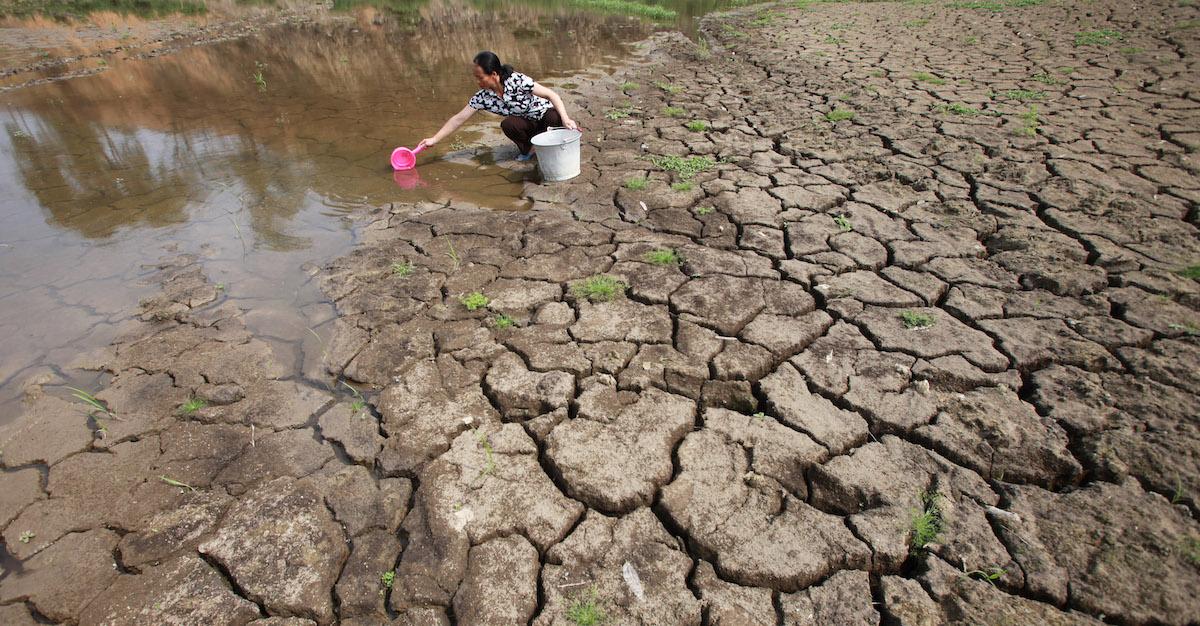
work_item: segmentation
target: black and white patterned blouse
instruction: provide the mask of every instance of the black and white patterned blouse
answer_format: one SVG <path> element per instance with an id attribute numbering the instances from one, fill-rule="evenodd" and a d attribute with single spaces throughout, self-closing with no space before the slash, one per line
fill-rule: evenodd
<path id="1" fill-rule="evenodd" d="M 549 101 L 533 94 L 534 81 L 526 75 L 514 71 L 504 83 L 504 97 L 497 96 L 491 89 L 481 89 L 469 100 L 469 106 L 477 110 L 486 110 L 501 116 L 518 116 L 533 120 L 540 120 L 545 112 L 553 106 Z"/>

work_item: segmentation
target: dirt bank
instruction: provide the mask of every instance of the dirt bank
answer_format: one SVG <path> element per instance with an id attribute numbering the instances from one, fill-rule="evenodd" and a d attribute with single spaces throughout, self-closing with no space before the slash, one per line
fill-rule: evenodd
<path id="1" fill-rule="evenodd" d="M 708 21 L 702 44 L 661 36 L 642 63 L 603 82 L 582 82 L 572 98 L 588 131 L 583 175 L 568 184 L 527 187 L 533 210 L 515 215 L 433 204 L 378 210 L 364 245 L 324 270 L 322 282 L 340 317 L 325 352 L 327 368 L 367 395 L 334 397 L 312 381 L 283 379 L 278 362 L 186 257 L 163 264 L 164 295 L 146 305 L 147 324 L 90 363 L 115 374 L 89 429 L 79 408 L 40 386 L 30 388 L 27 414 L 0 434 L 6 572 L 0 580 L 0 622 L 26 624 L 32 615 L 66 623 L 213 622 L 395 624 L 577 624 L 600 612 L 612 624 L 1189 623 L 1200 611 L 1199 434 L 1200 296 L 1196 165 L 1196 9 L 1187 5 L 988 3 L 957 7 L 927 4 L 818 4 L 755 9 Z"/>

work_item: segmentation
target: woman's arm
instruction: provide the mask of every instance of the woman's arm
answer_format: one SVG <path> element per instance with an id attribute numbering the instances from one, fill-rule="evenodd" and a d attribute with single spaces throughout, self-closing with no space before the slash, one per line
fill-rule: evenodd
<path id="1" fill-rule="evenodd" d="M 535 95 L 550 101 L 561 118 L 563 125 L 567 128 L 574 130 L 578 127 L 577 123 L 569 117 L 564 104 L 558 94 L 552 90 L 538 83 L 535 83 L 531 92 Z"/>
<path id="2" fill-rule="evenodd" d="M 475 113 L 476 109 L 469 105 L 447 120 L 438 132 L 434 136 L 421 140 L 417 147 L 429 147 L 434 145 L 443 138 L 456 130 L 464 123 Z"/>

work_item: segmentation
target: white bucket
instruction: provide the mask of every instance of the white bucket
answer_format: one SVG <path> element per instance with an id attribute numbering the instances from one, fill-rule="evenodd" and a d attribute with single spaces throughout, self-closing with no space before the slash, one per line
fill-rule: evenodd
<path id="1" fill-rule="evenodd" d="M 550 129 L 533 137 L 531 142 L 536 148 L 536 156 L 539 168 L 545 181 L 550 182 L 564 181 L 578 176 L 580 172 L 580 145 L 581 131 L 550 126 Z"/>

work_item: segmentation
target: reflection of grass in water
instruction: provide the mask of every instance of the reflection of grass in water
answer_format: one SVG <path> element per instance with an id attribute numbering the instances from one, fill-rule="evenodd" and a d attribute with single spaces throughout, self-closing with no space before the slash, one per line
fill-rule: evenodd
<path id="1" fill-rule="evenodd" d="M 6 0 L 0 7 L 0 15 L 20 17 L 27 17 L 39 14 L 57 19 L 78 18 L 97 12 L 112 12 L 137 15 L 143 17 L 153 17 L 179 13 L 189 15 L 203 14 L 208 10 L 203 0 Z"/>

